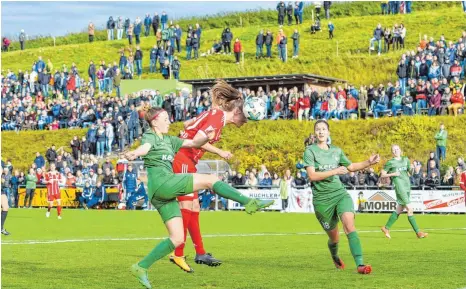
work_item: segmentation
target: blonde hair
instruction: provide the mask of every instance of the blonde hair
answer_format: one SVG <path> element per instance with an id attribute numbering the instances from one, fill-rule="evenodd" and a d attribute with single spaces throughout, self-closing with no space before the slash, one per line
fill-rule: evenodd
<path id="1" fill-rule="evenodd" d="M 223 80 L 217 80 L 215 85 L 211 88 L 212 100 L 212 104 L 220 108 L 225 111 L 229 112 L 234 110 L 235 108 L 239 108 L 242 110 L 244 103 L 243 97 L 241 93 L 236 89 Z"/>

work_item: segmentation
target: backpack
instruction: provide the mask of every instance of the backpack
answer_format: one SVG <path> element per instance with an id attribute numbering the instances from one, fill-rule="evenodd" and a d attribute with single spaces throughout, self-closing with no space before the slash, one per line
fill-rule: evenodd
<path id="1" fill-rule="evenodd" d="M 164 41 L 168 41 L 169 39 L 169 33 L 168 29 L 164 29 L 163 31 L 162 29 L 162 40 Z"/>

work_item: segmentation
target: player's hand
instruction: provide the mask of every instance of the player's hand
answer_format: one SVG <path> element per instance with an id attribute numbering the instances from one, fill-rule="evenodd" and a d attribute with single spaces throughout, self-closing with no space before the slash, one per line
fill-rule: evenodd
<path id="1" fill-rule="evenodd" d="M 136 154 L 132 151 L 125 153 L 124 155 L 126 159 L 130 160 L 130 161 L 135 159 L 137 158 Z"/>
<path id="2" fill-rule="evenodd" d="M 370 165 L 373 165 L 379 162 L 380 161 L 380 157 L 379 154 L 374 154 L 370 156 L 369 161 Z"/>
<path id="3" fill-rule="evenodd" d="M 233 156 L 233 154 L 231 152 L 227 151 L 222 151 L 219 153 L 219 157 L 220 156 L 225 159 L 228 160 L 232 158 Z"/>
<path id="4" fill-rule="evenodd" d="M 348 169 L 346 167 L 342 166 L 341 166 L 337 168 L 336 167 L 335 171 L 337 175 L 344 175 L 348 173 Z"/>

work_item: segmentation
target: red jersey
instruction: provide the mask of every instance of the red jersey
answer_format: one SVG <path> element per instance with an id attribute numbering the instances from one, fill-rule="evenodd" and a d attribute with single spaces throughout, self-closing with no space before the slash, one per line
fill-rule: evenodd
<path id="1" fill-rule="evenodd" d="M 47 172 L 45 175 L 45 179 L 47 182 L 47 187 L 48 195 L 55 195 L 60 194 L 59 184 L 60 184 L 62 178 L 61 174 L 57 171 L 53 172 Z"/>
<path id="2" fill-rule="evenodd" d="M 196 134 L 200 132 L 207 135 L 213 132 L 214 136 L 212 140 L 209 141 L 210 144 L 217 143 L 220 139 L 222 130 L 226 123 L 226 119 L 225 114 L 222 110 L 214 109 L 212 110 L 203 112 L 192 121 L 185 129 L 181 134 L 180 138 L 185 139 L 193 139 Z M 206 150 L 195 148 L 183 148 L 179 150 L 179 153 L 184 155 L 190 159 L 197 163 L 202 157 Z"/>
<path id="3" fill-rule="evenodd" d="M 465 171 L 463 172 L 462 172 L 460 180 L 460 185 L 461 189 L 465 191 L 466 194 L 466 171 Z"/>

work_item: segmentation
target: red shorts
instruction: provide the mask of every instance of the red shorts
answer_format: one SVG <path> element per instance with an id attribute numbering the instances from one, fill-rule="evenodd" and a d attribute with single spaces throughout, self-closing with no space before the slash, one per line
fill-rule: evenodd
<path id="1" fill-rule="evenodd" d="M 56 200 L 60 200 L 61 199 L 61 195 L 59 191 L 58 193 L 54 193 L 48 194 L 48 196 L 47 197 L 49 202 Z"/>
<path id="2" fill-rule="evenodd" d="M 196 173 L 197 171 L 196 167 L 196 163 L 191 159 L 187 157 L 183 154 L 178 152 L 175 156 L 173 163 L 173 172 L 176 173 Z M 196 192 L 183 196 L 176 197 L 178 201 L 193 201 L 193 200 L 198 198 L 198 192 Z"/>

